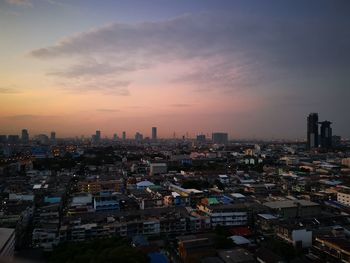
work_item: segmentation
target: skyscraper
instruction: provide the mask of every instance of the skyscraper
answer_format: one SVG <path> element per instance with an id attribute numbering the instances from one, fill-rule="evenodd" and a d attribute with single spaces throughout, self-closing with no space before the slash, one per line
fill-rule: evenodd
<path id="1" fill-rule="evenodd" d="M 122 138 L 124 142 L 126 139 L 126 132 L 124 130 L 122 133 Z"/>
<path id="2" fill-rule="evenodd" d="M 27 129 L 24 129 L 23 128 L 21 137 L 22 143 L 28 143 L 29 141 L 29 134 Z"/>
<path id="3" fill-rule="evenodd" d="M 212 139 L 213 143 L 218 144 L 227 144 L 228 142 L 228 135 L 227 133 L 215 132 L 217 133 L 212 133 Z"/>
<path id="4" fill-rule="evenodd" d="M 157 127 L 152 127 L 152 140 L 157 140 Z"/>
<path id="5" fill-rule="evenodd" d="M 206 136 L 203 134 L 197 135 L 197 139 L 196 137 L 197 142 L 201 142 L 202 143 L 206 142 Z"/>
<path id="6" fill-rule="evenodd" d="M 332 131 L 331 124 L 333 124 L 329 121 L 324 121 L 320 122 L 321 126 L 320 133 L 320 143 L 322 148 L 331 148 L 332 146 Z"/>
<path id="7" fill-rule="evenodd" d="M 96 132 L 93 136 L 92 134 L 92 142 L 96 144 L 96 143 L 100 143 L 101 139 L 101 132 L 100 130 L 96 130 Z"/>
<path id="8" fill-rule="evenodd" d="M 102 131 L 98 130 L 96 132 L 96 142 L 100 142 L 101 138 L 101 132 Z"/>
<path id="9" fill-rule="evenodd" d="M 317 148 L 319 144 L 319 140 L 318 123 L 318 113 L 310 113 L 308 117 L 307 118 L 307 145 L 308 149 Z"/>
<path id="10" fill-rule="evenodd" d="M 50 135 L 50 139 L 51 141 L 55 141 L 56 139 L 56 132 L 52 131 Z"/>
<path id="11" fill-rule="evenodd" d="M 141 134 L 142 133 L 136 132 L 135 137 L 135 141 L 138 141 L 139 142 L 143 140 L 143 135 Z"/>

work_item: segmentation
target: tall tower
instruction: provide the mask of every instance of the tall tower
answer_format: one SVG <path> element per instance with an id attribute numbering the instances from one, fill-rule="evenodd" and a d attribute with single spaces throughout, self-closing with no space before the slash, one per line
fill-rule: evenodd
<path id="1" fill-rule="evenodd" d="M 153 141 L 157 140 L 157 127 L 152 127 L 152 140 L 155 140 Z"/>
<path id="2" fill-rule="evenodd" d="M 101 131 L 100 130 L 96 130 L 95 139 L 97 144 L 98 143 L 101 141 Z"/>
<path id="3" fill-rule="evenodd" d="M 318 123 L 318 113 L 310 113 L 308 117 L 307 118 L 307 145 L 308 149 L 317 148 L 319 144 L 319 140 Z"/>
<path id="4" fill-rule="evenodd" d="M 122 140 L 125 141 L 126 139 L 126 132 L 124 130 L 122 133 Z"/>
<path id="5" fill-rule="evenodd" d="M 52 131 L 50 135 L 50 139 L 51 141 L 55 141 L 56 139 L 56 132 Z"/>
<path id="6" fill-rule="evenodd" d="M 321 126 L 320 133 L 320 143 L 322 148 L 331 148 L 332 146 L 332 131 L 331 124 L 333 124 L 329 121 L 324 121 L 320 122 Z"/>
<path id="7" fill-rule="evenodd" d="M 29 141 L 29 134 L 27 129 L 23 129 L 22 132 L 21 137 L 22 143 L 28 143 Z"/>

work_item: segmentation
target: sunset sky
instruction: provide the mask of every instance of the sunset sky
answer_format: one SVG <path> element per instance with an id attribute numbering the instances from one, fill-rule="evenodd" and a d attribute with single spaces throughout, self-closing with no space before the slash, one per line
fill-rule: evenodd
<path id="1" fill-rule="evenodd" d="M 103 137 L 126 130 L 130 138 L 137 130 L 150 137 L 151 126 L 157 126 L 160 137 L 181 136 L 187 132 L 192 136 L 201 133 L 209 134 L 214 131 L 227 131 L 231 138 L 270 138 L 302 139 L 306 137 L 306 116 L 311 112 L 318 112 L 321 120 L 333 121 L 333 133 L 350 138 L 350 1 L 294 0 L 289 1 L 180 0 L 0 0 L 0 134 L 19 134 L 22 128 L 27 128 L 31 135 L 56 131 L 58 137 L 81 135 L 89 136 L 100 128 Z"/>

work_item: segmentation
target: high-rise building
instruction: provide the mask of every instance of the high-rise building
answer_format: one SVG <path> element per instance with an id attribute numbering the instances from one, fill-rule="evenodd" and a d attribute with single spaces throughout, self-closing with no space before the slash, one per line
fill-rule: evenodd
<path id="1" fill-rule="evenodd" d="M 152 140 L 157 140 L 157 127 L 152 127 Z"/>
<path id="2" fill-rule="evenodd" d="M 331 124 L 333 124 L 329 121 L 324 121 L 320 122 L 321 126 L 320 133 L 320 143 L 322 148 L 331 148 L 332 146 L 332 131 Z"/>
<path id="3" fill-rule="evenodd" d="M 216 133 L 212 133 L 212 142 L 216 144 L 227 144 L 228 142 L 228 134 L 226 133 L 218 132 L 214 132 Z"/>
<path id="4" fill-rule="evenodd" d="M 101 138 L 101 131 L 99 130 L 97 130 L 95 135 L 96 137 L 96 142 L 100 142 Z"/>
<path id="5" fill-rule="evenodd" d="M 124 130 L 122 133 L 122 138 L 124 142 L 126 139 L 126 132 Z"/>
<path id="6" fill-rule="evenodd" d="M 307 118 L 307 145 L 308 149 L 317 148 L 319 144 L 319 140 L 318 123 L 318 113 L 310 113 L 308 117 Z"/>
<path id="7" fill-rule="evenodd" d="M 8 135 L 7 140 L 8 143 L 11 144 L 15 144 L 19 143 L 20 140 L 19 135 Z"/>
<path id="8" fill-rule="evenodd" d="M 116 132 L 113 136 L 113 140 L 116 141 L 119 139 L 117 134 Z"/>
<path id="9" fill-rule="evenodd" d="M 56 139 L 56 132 L 52 131 L 50 135 L 50 139 L 51 141 L 55 141 Z"/>
<path id="10" fill-rule="evenodd" d="M 341 136 L 333 135 L 332 138 L 332 147 L 337 147 L 341 145 Z"/>
<path id="11" fill-rule="evenodd" d="M 93 136 L 92 134 L 92 142 L 96 144 L 96 143 L 100 143 L 101 139 L 101 132 L 100 130 L 96 130 L 96 132 Z"/>
<path id="12" fill-rule="evenodd" d="M 143 139 L 143 135 L 141 133 L 137 132 L 136 132 L 135 136 L 135 140 L 138 141 L 142 141 Z"/>
<path id="13" fill-rule="evenodd" d="M 28 143 L 29 141 L 29 134 L 27 129 L 22 129 L 22 132 L 21 137 L 22 143 Z"/>
<path id="14" fill-rule="evenodd" d="M 0 143 L 6 143 L 7 141 L 7 135 L 0 135 Z"/>
<path id="15" fill-rule="evenodd" d="M 202 143 L 206 142 L 206 136 L 203 134 L 197 135 L 197 139 L 196 137 L 197 142 L 201 142 Z"/>

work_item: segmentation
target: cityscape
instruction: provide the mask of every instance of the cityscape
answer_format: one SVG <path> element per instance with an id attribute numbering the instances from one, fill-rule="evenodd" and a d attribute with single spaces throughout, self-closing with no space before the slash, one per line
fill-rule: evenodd
<path id="1" fill-rule="evenodd" d="M 0 0 L 1 58 L 0 69 L 0 263 L 147 263 L 327 263 L 350 262 L 350 139 L 349 105 L 350 34 L 350 5 L 349 1 L 303 0 L 284 1 L 266 0 L 193 0 L 189 1 L 139 0 L 75 0 Z"/>

